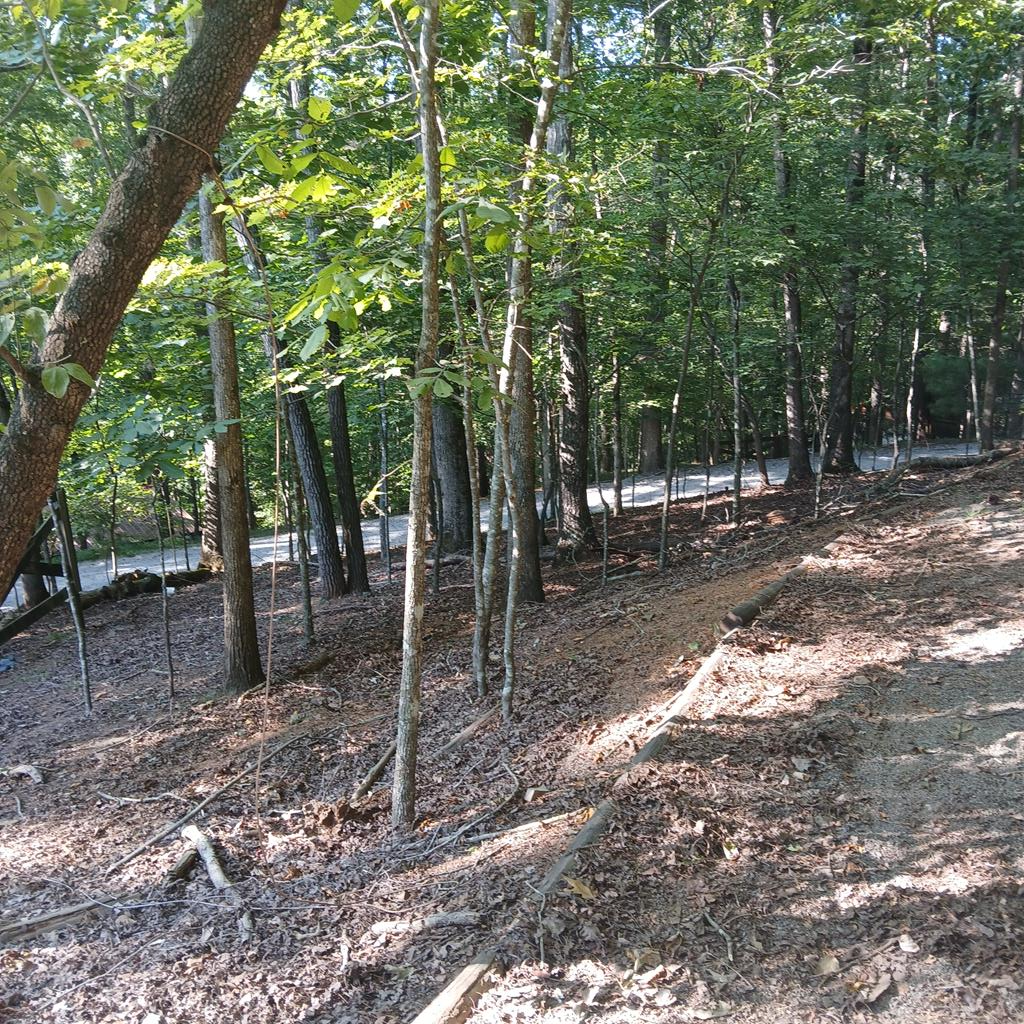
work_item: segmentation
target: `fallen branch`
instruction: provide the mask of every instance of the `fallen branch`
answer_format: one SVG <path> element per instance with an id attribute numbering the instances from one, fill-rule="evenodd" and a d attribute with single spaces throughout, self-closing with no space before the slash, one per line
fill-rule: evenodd
<path id="1" fill-rule="evenodd" d="M 180 881 L 186 880 L 194 868 L 198 858 L 198 853 L 195 846 L 189 846 L 170 869 L 165 873 L 162 883 L 162 888 L 168 888 Z"/>
<path id="2" fill-rule="evenodd" d="M 82 903 L 49 911 L 43 914 L 15 921 L 0 927 L 0 944 L 26 939 L 50 932 L 69 924 L 73 923 L 92 913 L 105 911 L 110 908 L 94 899 Z"/>
<path id="3" fill-rule="evenodd" d="M 210 880 L 216 889 L 224 894 L 239 913 L 239 929 L 244 940 L 251 940 L 254 935 L 254 927 L 252 917 L 236 887 L 227 877 L 208 837 L 196 825 L 187 825 L 181 832 L 182 837 L 192 843 L 203 862 Z"/>
<path id="4" fill-rule="evenodd" d="M 470 926 L 478 924 L 481 918 L 480 913 L 467 911 L 457 911 L 429 915 L 420 918 L 377 922 L 370 926 L 370 931 L 376 935 L 413 934 L 433 929 L 456 926 Z"/>
<path id="5" fill-rule="evenodd" d="M 258 761 L 253 761 L 212 794 L 192 807 L 182 816 L 154 833 L 138 846 L 111 864 L 104 873 L 108 875 L 120 867 L 128 863 L 147 850 L 156 843 L 182 828 L 211 803 L 256 769 Z M 308 736 L 310 732 L 306 731 L 294 736 L 264 754 L 263 764 L 303 737 Z"/>
<path id="6" fill-rule="evenodd" d="M 497 714 L 498 707 L 494 706 L 483 715 L 467 726 L 432 755 L 428 760 L 434 760 L 459 747 L 474 735 Z"/>
<path id="7" fill-rule="evenodd" d="M 395 755 L 397 747 L 396 742 L 392 741 L 386 751 L 370 770 L 353 793 L 349 803 L 354 804 L 365 796 L 377 781 Z"/>

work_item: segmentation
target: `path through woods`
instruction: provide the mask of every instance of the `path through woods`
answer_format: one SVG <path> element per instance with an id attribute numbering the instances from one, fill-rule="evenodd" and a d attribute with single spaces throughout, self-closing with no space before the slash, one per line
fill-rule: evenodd
<path id="1" fill-rule="evenodd" d="M 161 881 L 188 846 L 173 836 L 108 874 L 109 865 L 233 777 L 257 753 L 261 701 L 204 702 L 217 670 L 219 588 L 213 583 L 183 590 L 172 614 L 183 704 L 172 713 L 161 704 L 155 595 L 99 608 L 92 621 L 97 664 L 97 717 L 83 722 L 75 702 L 68 628 L 43 627 L 13 643 L 19 669 L 3 681 L 3 766 L 34 766 L 44 781 L 15 773 L 0 778 L 0 1005 L 10 1021 L 190 1023 L 208 1013 L 242 1021 L 408 1021 L 479 948 L 499 938 L 509 975 L 482 997 L 473 1021 L 669 1021 L 738 1017 L 759 1023 L 887 1018 L 922 1022 L 1020 1019 L 1022 841 L 1017 828 L 1024 730 L 1019 689 L 1024 620 L 1019 613 L 1024 464 L 1015 456 L 986 469 L 905 476 L 904 491 L 951 484 L 934 495 L 865 504 L 840 521 L 811 522 L 804 497 L 773 489 L 751 499 L 752 521 L 738 534 L 721 521 L 729 499 L 717 497 L 702 531 L 694 507 L 676 506 L 672 530 L 692 543 L 669 574 L 619 555 L 616 567 L 638 573 L 604 587 L 593 561 L 552 571 L 547 608 L 527 613 L 522 631 L 521 715 L 507 729 L 492 718 L 470 742 L 446 755 L 442 747 L 490 706 L 468 700 L 471 597 L 465 566 L 446 567 L 442 595 L 428 602 L 421 826 L 406 840 L 390 835 L 383 791 L 356 805 L 349 797 L 391 739 L 400 621 L 397 586 L 317 608 L 320 662 L 303 653 L 292 575 L 282 576 L 280 679 L 269 697 L 267 746 L 296 741 L 264 767 L 258 819 L 251 778 L 221 796 L 197 819 L 255 924 L 255 939 L 242 941 L 239 905 L 216 891 L 200 865 L 182 884 Z M 539 908 L 528 898 L 674 694 L 711 648 L 721 613 L 842 532 L 850 539 L 791 587 L 756 626 L 740 633 L 661 760 L 618 793 L 620 811 L 606 837 L 586 852 L 565 884 Z M 91 899 L 100 905 L 49 934 L 25 935 L 10 923 Z M 634 511 L 617 526 L 620 545 L 651 528 L 656 514 Z M 261 629 L 266 629 L 267 577 L 258 572 Z"/>

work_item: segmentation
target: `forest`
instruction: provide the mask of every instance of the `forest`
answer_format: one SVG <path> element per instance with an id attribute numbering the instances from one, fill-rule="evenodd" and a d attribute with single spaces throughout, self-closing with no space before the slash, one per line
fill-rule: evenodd
<path id="1" fill-rule="evenodd" d="M 0 1018 L 13 1021 L 567 1022 L 572 1021 L 1004 1021 L 1022 1017 L 1024 841 L 1016 834 L 1024 758 L 1024 618 L 1019 612 L 1024 469 L 1024 251 L 1020 173 L 1024 90 L 1024 6 L 1015 0 L 938 2 L 475 0 L 13 0 L 0 6 Z"/>

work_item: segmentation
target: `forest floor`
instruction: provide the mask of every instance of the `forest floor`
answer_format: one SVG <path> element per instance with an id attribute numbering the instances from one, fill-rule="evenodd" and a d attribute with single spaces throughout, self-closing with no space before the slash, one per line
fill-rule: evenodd
<path id="1" fill-rule="evenodd" d="M 42 775 L 0 774 L 0 937 L 5 924 L 89 899 L 105 905 L 58 930 L 0 945 L 0 1020 L 72 1022 L 323 1021 L 390 1024 L 410 1020 L 480 948 L 497 940 L 508 973 L 481 997 L 473 1021 L 676 1021 L 739 1017 L 753 1023 L 870 1019 L 934 1022 L 1022 1019 L 1024 838 L 1019 810 L 1024 769 L 1024 613 L 1021 609 L 1024 463 L 1018 454 L 984 469 L 910 472 L 889 492 L 872 476 L 828 484 L 825 519 L 811 519 L 812 495 L 772 488 L 748 495 L 744 526 L 727 523 L 729 498 L 673 506 L 674 565 L 662 575 L 641 545 L 655 536 L 657 512 L 640 509 L 612 522 L 613 579 L 602 587 L 599 561 L 546 569 L 547 604 L 524 611 L 519 632 L 520 681 L 515 722 L 490 721 L 467 743 L 443 755 L 442 746 L 495 703 L 470 693 L 472 589 L 467 565 L 445 567 L 441 593 L 428 601 L 418 828 L 409 838 L 389 834 L 386 787 L 353 806 L 349 795 L 391 741 L 400 655 L 401 583 L 377 580 L 372 594 L 317 605 L 315 651 L 304 650 L 294 567 L 279 566 L 273 687 L 241 701 L 214 699 L 221 640 L 219 584 L 183 588 L 171 600 L 178 701 L 167 707 L 157 595 L 92 608 L 88 629 L 98 711 L 82 718 L 71 626 L 59 612 L 8 646 L 16 667 L 0 676 L 0 770 L 28 764 Z M 754 626 L 730 636 L 727 658 L 705 685 L 660 760 L 621 789 L 611 830 L 584 853 L 564 888 L 537 905 L 529 896 L 716 640 L 715 625 L 727 609 L 842 533 L 842 543 L 793 583 Z M 212 838 L 255 921 L 255 938 L 242 940 L 237 908 L 213 889 L 201 867 L 185 883 L 165 888 L 162 878 L 187 845 L 174 834 L 116 870 L 109 866 L 268 750 L 291 738 L 291 746 L 212 803 L 195 822 Z M 389 924 L 452 911 L 478 915 L 474 923 L 403 933 Z M 256 570 L 261 631 L 268 625 L 270 568 Z"/>

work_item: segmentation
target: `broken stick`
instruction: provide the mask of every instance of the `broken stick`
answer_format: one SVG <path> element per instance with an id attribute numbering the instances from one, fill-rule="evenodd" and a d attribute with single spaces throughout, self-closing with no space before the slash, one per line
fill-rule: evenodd
<path id="1" fill-rule="evenodd" d="M 177 831 L 189 822 L 207 806 L 236 784 L 243 778 L 256 769 L 258 761 L 253 761 L 217 790 L 194 806 L 182 816 L 160 829 L 131 851 L 120 858 L 106 869 L 105 874 L 109 875 L 118 868 L 134 859 L 156 843 Z M 264 764 L 296 741 L 310 734 L 307 730 L 290 738 L 263 755 Z"/>
<path id="2" fill-rule="evenodd" d="M 254 927 L 252 917 L 237 889 L 226 875 L 209 839 L 197 826 L 191 824 L 183 828 L 181 833 L 182 837 L 192 843 L 203 862 L 211 881 L 216 889 L 226 897 L 239 912 L 239 929 L 244 940 L 250 940 L 254 934 Z"/>

